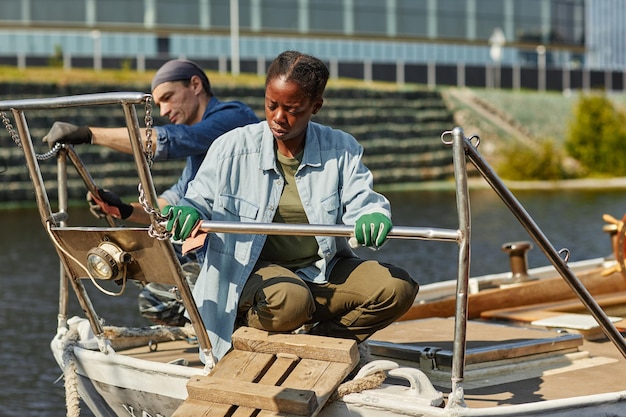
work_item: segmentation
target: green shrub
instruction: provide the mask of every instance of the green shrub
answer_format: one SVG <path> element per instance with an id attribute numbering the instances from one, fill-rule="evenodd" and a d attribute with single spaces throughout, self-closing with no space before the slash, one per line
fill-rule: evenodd
<path id="1" fill-rule="evenodd" d="M 63 67 L 63 51 L 61 46 L 59 45 L 55 45 L 54 48 L 54 53 L 48 60 L 48 64 L 50 67 L 57 68 Z"/>
<path id="2" fill-rule="evenodd" d="M 502 153 L 503 157 L 497 168 L 498 174 L 504 179 L 524 181 L 522 180 L 557 180 L 572 177 L 573 173 L 568 173 L 564 166 L 564 155 L 561 149 L 558 148 L 553 140 L 545 140 L 537 147 L 530 147 L 515 141 L 512 145 L 505 147 Z"/>
<path id="3" fill-rule="evenodd" d="M 601 93 L 587 96 L 582 96 L 578 101 L 574 110 L 574 116 L 570 124 L 567 138 L 565 142 L 565 148 L 571 157 L 577 160 L 592 173 L 601 174 L 608 174 L 612 176 L 626 176 L 626 116 L 614 106 L 611 100 Z"/>

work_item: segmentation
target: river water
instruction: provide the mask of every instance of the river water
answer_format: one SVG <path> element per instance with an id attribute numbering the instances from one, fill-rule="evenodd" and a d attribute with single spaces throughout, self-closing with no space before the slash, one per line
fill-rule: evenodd
<path id="1" fill-rule="evenodd" d="M 57 381 L 61 373 L 49 351 L 49 342 L 56 330 L 56 317 L 58 309 L 58 262 L 51 243 L 44 230 L 35 209 L 0 210 L 0 226 L 4 237 L 0 241 L 0 261 L 2 284 L 0 311 L 0 362 L 2 367 L 0 383 L 0 417 L 63 417 L 65 413 L 63 381 Z M 602 232 L 602 214 L 607 213 L 620 218 L 626 210 L 626 192 L 622 190 L 562 190 L 558 191 L 523 191 L 514 193 L 556 249 L 569 248 L 572 261 L 608 255 L 611 251 L 608 235 Z M 530 240 L 527 234 L 493 191 L 480 189 L 471 191 L 472 237 L 471 272 L 473 276 L 509 270 L 509 260 L 500 247 L 505 242 Z M 455 278 L 458 246 L 449 242 L 392 240 L 377 252 L 361 249 L 360 256 L 385 260 L 403 266 L 422 284 Z M 449 191 L 412 191 L 386 193 L 391 201 L 396 225 L 457 229 L 454 192 Z M 137 288 L 130 284 L 122 297 L 110 297 L 100 294 L 89 281 L 84 283 L 96 309 L 108 324 L 140 326 L 150 324 L 139 316 L 137 308 Z M 87 209 L 73 209 L 69 224 L 78 224 L 91 217 Z M 546 259 L 536 247 L 529 255 L 529 266 L 547 265 Z M 70 315 L 81 315 L 76 298 L 70 295 Z M 92 416 L 84 406 L 81 416 Z"/>

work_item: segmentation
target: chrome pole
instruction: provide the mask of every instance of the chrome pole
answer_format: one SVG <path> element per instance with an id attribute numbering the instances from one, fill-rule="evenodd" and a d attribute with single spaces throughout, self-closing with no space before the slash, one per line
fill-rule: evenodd
<path id="1" fill-rule="evenodd" d="M 624 357 L 626 357 L 626 342 L 620 333 L 599 305 L 555 249 L 548 239 L 524 208 L 480 155 L 471 142 L 466 141 L 465 150 L 470 160 L 481 174 L 511 211 L 559 273 L 599 324 L 605 334 L 615 345 Z"/>
<path id="2" fill-rule="evenodd" d="M 59 213 L 67 215 L 68 203 L 67 176 L 67 161 L 66 154 L 72 147 L 63 147 L 57 155 L 58 209 Z M 57 322 L 57 329 L 67 328 L 67 317 L 69 302 L 69 292 L 68 279 L 63 262 L 59 262 L 59 298 Z M 67 221 L 65 217 L 59 223 L 60 226 L 67 226 Z"/>
<path id="3" fill-rule="evenodd" d="M 277 223 L 259 223 L 214 221 L 204 220 L 200 227 L 203 231 L 242 234 L 298 235 L 303 236 L 327 236 L 350 237 L 354 235 L 354 226 L 344 225 L 295 224 Z M 458 242 L 461 237 L 459 230 L 431 228 L 398 226 L 394 226 L 388 234 L 388 238 L 399 239 L 414 239 L 448 241 Z"/>
<path id="4" fill-rule="evenodd" d="M 467 181 L 466 159 L 463 144 L 465 137 L 461 128 L 455 127 L 452 132 L 453 160 L 456 189 L 456 197 L 460 236 L 458 251 L 458 274 L 456 294 L 454 335 L 453 348 L 453 358 L 451 374 L 452 391 L 457 399 L 462 397 L 461 385 L 464 379 L 464 372 L 466 348 L 467 328 L 468 293 L 470 266 L 470 253 L 471 223 L 469 196 Z"/>

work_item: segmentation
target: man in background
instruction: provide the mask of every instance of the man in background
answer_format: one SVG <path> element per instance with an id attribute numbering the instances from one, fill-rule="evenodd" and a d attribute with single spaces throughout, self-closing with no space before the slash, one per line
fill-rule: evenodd
<path id="1" fill-rule="evenodd" d="M 154 161 L 186 158 L 186 164 L 178 181 L 158 196 L 159 211 L 167 205 L 176 205 L 185 194 L 189 182 L 195 177 L 208 149 L 217 137 L 237 127 L 259 122 L 258 118 L 249 106 L 239 101 L 222 102 L 214 95 L 207 74 L 195 63 L 188 60 L 177 59 L 166 62 L 156 73 L 152 80 L 151 87 L 154 104 L 159 107 L 161 116 L 168 118 L 172 124 L 153 127 L 153 139 L 156 143 Z M 51 148 L 58 142 L 75 145 L 82 144 L 100 145 L 122 152 L 132 154 L 127 128 L 110 128 L 83 126 L 57 121 L 43 139 Z M 184 308 L 167 286 L 152 283 L 145 286 L 139 297 L 141 314 L 157 322 L 173 325 L 183 324 L 186 320 L 183 315 Z M 150 217 L 139 202 L 124 203 L 113 191 L 99 188 L 97 197 L 88 193 L 87 198 L 92 212 L 98 217 L 110 215 L 116 218 L 149 225 Z M 193 257 L 180 258 L 184 270 L 192 286 L 199 269 L 197 260 Z M 145 150 L 147 138 L 146 130 L 140 129 Z M 202 252 L 197 252 L 198 257 L 202 258 Z"/>
<path id="2" fill-rule="evenodd" d="M 177 182 L 159 196 L 159 208 L 169 205 L 174 205 L 184 196 L 188 183 L 195 175 L 208 149 L 216 138 L 235 128 L 260 121 L 254 112 L 244 103 L 237 101 L 222 102 L 213 94 L 209 80 L 204 71 L 195 63 L 191 61 L 178 59 L 166 62 L 157 72 L 153 78 L 151 88 L 154 102 L 160 109 L 161 116 L 168 118 L 173 124 L 154 127 L 156 146 L 154 161 L 187 158 L 183 173 Z M 63 122 L 55 122 L 50 130 L 43 139 L 52 147 L 58 142 L 73 144 L 90 144 L 99 145 L 130 154 L 132 150 L 127 128 L 107 128 L 87 126 L 78 126 Z M 146 224 L 151 220 L 137 201 L 130 204 L 123 203 L 112 191 L 99 190 L 100 207 L 103 212 L 118 218 Z M 146 133 L 142 129 L 142 137 L 145 149 Z"/>

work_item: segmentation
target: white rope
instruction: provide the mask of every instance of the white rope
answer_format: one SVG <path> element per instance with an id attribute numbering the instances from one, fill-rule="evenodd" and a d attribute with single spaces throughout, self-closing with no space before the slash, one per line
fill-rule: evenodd
<path id="1" fill-rule="evenodd" d="M 132 327 L 106 326 L 103 327 L 103 334 L 109 339 L 116 339 L 114 338 L 149 336 L 158 341 L 169 341 L 195 338 L 195 332 L 192 326 L 188 324 L 182 327 L 172 326 L 157 326 L 136 328 Z"/>
<path id="2" fill-rule="evenodd" d="M 62 341 L 63 354 L 62 356 L 64 380 L 67 415 L 67 417 L 80 417 L 80 409 L 79 405 L 80 401 L 80 396 L 78 390 L 78 381 L 77 368 L 74 353 L 74 348 L 77 344 L 79 338 L 79 334 L 76 328 L 70 328 L 67 333 L 63 336 Z"/>
<path id="3" fill-rule="evenodd" d="M 377 388 L 381 386 L 386 377 L 386 373 L 383 371 L 379 371 L 361 378 L 347 381 L 341 384 L 331 396 L 329 401 L 336 401 L 342 398 L 342 397 L 351 393 L 359 393 L 363 391 Z"/>

